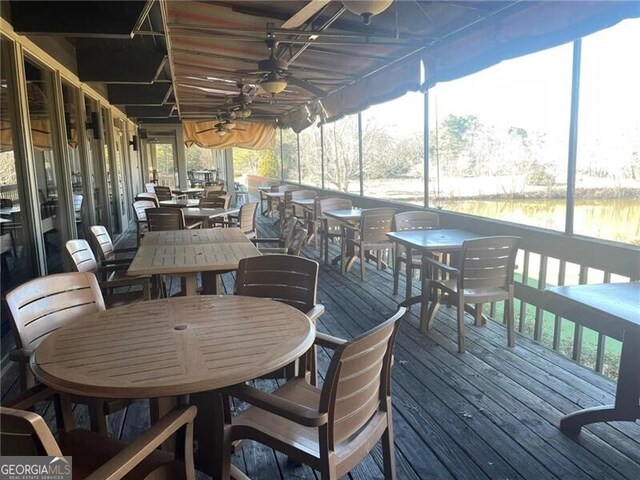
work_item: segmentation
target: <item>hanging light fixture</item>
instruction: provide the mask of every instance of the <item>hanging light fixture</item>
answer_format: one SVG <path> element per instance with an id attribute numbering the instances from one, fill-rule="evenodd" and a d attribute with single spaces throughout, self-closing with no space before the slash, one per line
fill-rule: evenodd
<path id="1" fill-rule="evenodd" d="M 393 0 L 342 0 L 343 6 L 353 13 L 362 16 L 365 25 L 369 25 L 371 21 L 371 17 L 379 14 L 386 10 L 393 2 Z"/>
<path id="2" fill-rule="evenodd" d="M 251 116 L 252 112 L 248 107 L 244 106 L 242 107 L 244 108 L 235 111 L 236 118 L 237 117 L 243 119 L 249 118 Z"/>
<path id="3" fill-rule="evenodd" d="M 287 81 L 278 77 L 274 72 L 271 72 L 264 81 L 260 82 L 259 84 L 262 89 L 274 96 L 277 94 L 282 92 L 287 86 Z"/>

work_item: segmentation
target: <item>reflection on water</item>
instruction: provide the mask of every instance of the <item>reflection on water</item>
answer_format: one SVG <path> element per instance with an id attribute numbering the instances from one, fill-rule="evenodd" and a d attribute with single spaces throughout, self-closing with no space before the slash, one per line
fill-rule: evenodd
<path id="1" fill-rule="evenodd" d="M 580 199 L 576 201 L 574 216 L 574 233 L 587 236 L 637 245 L 640 245 L 640 199 L 628 199 L 594 200 Z M 565 200 L 549 200 L 537 199 L 535 200 L 467 200 L 461 201 L 449 200 L 443 201 L 443 209 L 455 211 L 559 231 L 564 231 L 565 225 Z"/>

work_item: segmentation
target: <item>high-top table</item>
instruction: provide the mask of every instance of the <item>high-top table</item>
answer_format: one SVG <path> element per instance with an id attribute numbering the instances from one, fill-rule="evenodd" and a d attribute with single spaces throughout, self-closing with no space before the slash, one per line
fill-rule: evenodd
<path id="1" fill-rule="evenodd" d="M 396 243 L 404 246 L 406 251 L 406 301 L 410 300 L 412 296 L 412 250 L 420 252 L 424 261 L 424 257 L 432 255 L 434 252 L 451 253 L 461 250 L 464 241 L 477 238 L 481 235 L 467 231 L 454 229 L 432 229 L 428 230 L 408 230 L 388 233 L 387 237 Z M 430 275 L 423 271 L 421 277 L 421 307 L 420 322 L 421 330 L 426 331 L 430 326 L 427 321 L 428 304 L 431 292 Z"/>
<path id="2" fill-rule="evenodd" d="M 221 228 L 216 229 L 165 231 L 145 233 L 140 245 L 127 271 L 127 275 L 133 276 L 144 275 L 178 275 L 184 277 L 184 288 L 187 296 L 196 294 L 196 273 L 203 272 L 203 290 L 207 293 L 217 293 L 218 274 L 237 269 L 239 261 L 244 258 L 262 255 L 253 243 L 238 228 Z M 211 272 L 215 277 L 206 276 L 205 272 Z"/>
<path id="3" fill-rule="evenodd" d="M 221 447 L 225 406 L 222 398 L 215 390 L 254 379 L 289 364 L 307 351 L 314 341 L 315 329 L 305 314 L 288 305 L 267 299 L 225 295 L 174 298 L 144 302 L 94 313 L 57 330 L 40 343 L 31 359 L 32 370 L 40 381 L 58 391 L 96 398 L 154 398 L 151 411 L 152 422 L 160 418 L 175 405 L 175 398 L 191 395 L 190 402 L 200 407 L 195 422 L 195 436 L 199 445 L 195 453 L 196 467 L 217 478 L 229 478 L 230 458 L 225 458 Z"/>
<path id="4" fill-rule="evenodd" d="M 560 420 L 560 430 L 568 434 L 578 434 L 584 425 L 598 422 L 617 421 L 634 421 L 640 418 L 640 282 L 628 283 L 593 284 L 553 287 L 547 288 L 544 293 L 544 309 L 616 339 L 622 341 L 622 347 L 615 400 L 613 405 L 588 408 L 566 415 Z"/>

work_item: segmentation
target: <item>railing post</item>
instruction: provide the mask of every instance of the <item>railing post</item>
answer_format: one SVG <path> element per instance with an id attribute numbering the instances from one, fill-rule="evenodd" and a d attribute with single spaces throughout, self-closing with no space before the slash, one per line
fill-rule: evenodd
<path id="1" fill-rule="evenodd" d="M 569 137 L 568 166 L 567 177 L 567 193 L 566 206 L 565 233 L 573 235 L 574 225 L 575 192 L 576 178 L 576 157 L 577 147 L 578 125 L 579 96 L 580 86 L 581 44 L 581 40 L 579 39 L 573 42 L 573 57 L 572 80 L 571 103 Z"/>

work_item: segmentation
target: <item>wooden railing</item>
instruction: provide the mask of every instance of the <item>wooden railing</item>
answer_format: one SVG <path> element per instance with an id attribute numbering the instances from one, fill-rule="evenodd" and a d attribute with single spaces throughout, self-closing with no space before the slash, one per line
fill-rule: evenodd
<path id="1" fill-rule="evenodd" d="M 522 238 L 517 260 L 517 275 L 515 288 L 516 304 L 516 319 L 519 330 L 552 349 L 561 352 L 599 372 L 613 377 L 617 375 L 619 356 L 619 343 L 599 331 L 585 336 L 585 328 L 579 320 L 575 322 L 556 316 L 545 310 L 544 290 L 547 286 L 592 283 L 627 282 L 640 280 L 640 247 L 552 231 L 508 222 L 443 210 L 435 210 L 440 216 L 441 225 L 446 228 L 456 228 L 474 232 L 484 236 L 499 235 L 514 235 Z M 419 207 L 338 192 L 315 189 L 321 196 L 338 196 L 352 199 L 354 205 L 364 208 L 389 206 L 403 210 L 415 210 Z M 249 177 L 249 189 L 252 195 L 257 196 L 257 187 L 264 184 L 269 180 L 262 177 Z M 491 318 L 501 317 L 496 305 L 491 305 L 487 312 Z M 595 342 L 595 353 L 589 352 L 585 355 L 585 341 L 590 345 Z M 575 327 L 567 339 L 567 325 Z M 606 359 L 609 344 L 610 358 Z"/>

